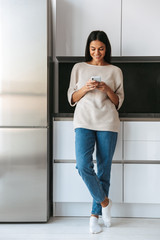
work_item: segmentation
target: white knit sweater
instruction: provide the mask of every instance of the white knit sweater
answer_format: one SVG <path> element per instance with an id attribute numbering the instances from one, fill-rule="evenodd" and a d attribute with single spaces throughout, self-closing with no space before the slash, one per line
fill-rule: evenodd
<path id="1" fill-rule="evenodd" d="M 117 111 L 121 106 L 123 102 L 124 98 L 123 83 L 123 77 L 121 69 L 114 65 L 98 66 L 88 64 L 85 62 L 75 64 L 72 70 L 71 74 L 70 85 L 68 91 L 68 100 L 71 106 L 76 105 L 74 116 L 74 128 L 84 128 L 93 130 L 118 132 L 119 128 L 119 122 L 120 124 L 119 116 Z M 83 87 L 86 83 L 92 76 L 101 76 L 101 81 L 105 82 L 117 95 L 119 98 L 119 104 L 117 109 L 111 101 L 106 94 L 97 89 L 91 91 L 86 93 L 77 103 L 73 104 L 71 103 L 72 95 L 73 93 Z"/>

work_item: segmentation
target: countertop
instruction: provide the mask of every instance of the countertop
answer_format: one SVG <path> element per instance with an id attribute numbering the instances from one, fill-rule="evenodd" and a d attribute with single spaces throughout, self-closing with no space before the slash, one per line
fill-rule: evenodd
<path id="1" fill-rule="evenodd" d="M 119 114 L 120 120 L 121 121 L 160 121 L 160 113 L 131 113 L 123 114 L 125 113 L 121 114 L 121 113 Z M 59 121 L 73 120 L 73 113 L 56 113 L 54 114 L 53 115 L 53 120 L 58 121 Z"/>

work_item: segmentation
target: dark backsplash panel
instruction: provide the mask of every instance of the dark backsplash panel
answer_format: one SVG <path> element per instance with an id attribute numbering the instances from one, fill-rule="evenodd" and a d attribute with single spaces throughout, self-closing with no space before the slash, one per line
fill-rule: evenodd
<path id="1" fill-rule="evenodd" d="M 119 112 L 121 117 L 137 116 L 144 117 L 142 116 L 159 117 L 160 115 L 160 57 L 112 57 L 112 64 L 120 67 L 123 73 L 124 81 L 124 85 L 125 99 L 123 104 Z M 69 86 L 70 78 L 71 71 L 75 63 L 79 62 L 84 61 L 84 57 L 57 57 L 59 64 L 58 63 L 59 71 L 59 113 L 74 113 L 74 108 L 69 105 L 67 98 L 67 91 Z"/>
<path id="2" fill-rule="evenodd" d="M 71 71 L 75 63 L 69 63 L 71 62 L 65 63 L 61 62 L 60 64 L 59 62 L 59 113 L 73 113 L 74 111 L 74 107 L 71 107 L 68 102 L 67 96 L 67 92 L 69 87 L 70 77 Z"/>

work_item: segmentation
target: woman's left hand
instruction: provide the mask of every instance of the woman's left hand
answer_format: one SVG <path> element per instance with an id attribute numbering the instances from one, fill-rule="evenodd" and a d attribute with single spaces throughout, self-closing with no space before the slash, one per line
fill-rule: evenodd
<path id="1" fill-rule="evenodd" d="M 106 94 L 115 106 L 118 107 L 119 102 L 119 98 L 118 97 L 113 91 L 106 83 L 102 81 L 103 82 L 99 82 L 98 86 L 96 88 L 104 93 L 106 93 Z"/>
<path id="2" fill-rule="evenodd" d="M 107 93 L 110 88 L 109 87 L 105 82 L 101 81 L 102 82 L 99 82 L 97 87 L 96 88 L 101 91 L 107 94 L 108 95 Z"/>

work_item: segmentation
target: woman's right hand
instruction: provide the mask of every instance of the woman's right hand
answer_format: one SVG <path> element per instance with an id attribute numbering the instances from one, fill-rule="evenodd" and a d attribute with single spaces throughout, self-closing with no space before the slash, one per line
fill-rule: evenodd
<path id="1" fill-rule="evenodd" d="M 74 103 L 79 101 L 86 93 L 95 89 L 96 89 L 97 85 L 98 87 L 98 82 L 94 81 L 90 79 L 89 79 L 83 87 L 77 91 L 73 93 L 72 98 L 72 104 L 74 104 Z"/>
<path id="2" fill-rule="evenodd" d="M 86 90 L 86 92 L 92 91 L 92 90 L 96 89 L 97 85 L 98 87 L 98 82 L 96 81 L 92 81 L 94 80 L 89 79 L 85 85 L 84 87 Z"/>

